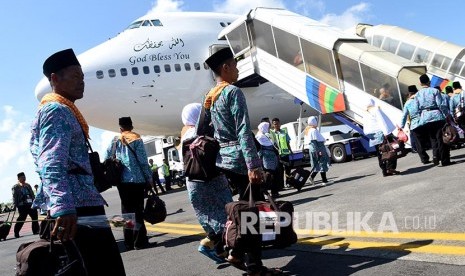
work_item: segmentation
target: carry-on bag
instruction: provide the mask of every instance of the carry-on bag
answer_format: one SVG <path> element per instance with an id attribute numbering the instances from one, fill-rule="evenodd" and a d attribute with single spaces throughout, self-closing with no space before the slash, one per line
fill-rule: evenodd
<path id="1" fill-rule="evenodd" d="M 240 248 L 246 251 L 249 244 L 256 244 L 259 240 L 263 247 L 272 247 L 283 248 L 291 245 L 297 242 L 297 236 L 293 229 L 293 213 L 294 211 L 292 203 L 285 201 L 276 201 L 269 195 L 267 191 L 262 191 L 268 197 L 268 201 L 254 201 L 251 192 L 249 194 L 249 201 L 242 200 L 228 203 L 225 207 L 228 218 L 223 236 L 224 242 L 227 248 Z M 251 216 L 256 216 L 257 222 L 251 227 L 243 227 L 242 222 L 250 222 Z M 250 183 L 248 189 L 251 189 Z"/>
<path id="2" fill-rule="evenodd" d="M 7 237 L 11 229 L 12 221 L 13 221 L 16 209 L 16 206 L 14 209 L 13 216 L 11 217 L 11 221 L 9 221 L 11 211 L 8 212 L 7 218 L 5 221 L 1 222 L 0 223 L 0 241 L 2 240 L 6 240 Z"/>
<path id="3" fill-rule="evenodd" d="M 307 181 L 311 173 L 311 172 L 302 168 L 296 168 L 287 179 L 287 183 L 298 190 L 299 191 L 300 191 Z"/>

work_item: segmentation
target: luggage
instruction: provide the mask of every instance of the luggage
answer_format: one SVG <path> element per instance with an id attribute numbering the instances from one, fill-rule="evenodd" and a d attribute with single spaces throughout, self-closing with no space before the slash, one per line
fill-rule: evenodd
<path id="1" fill-rule="evenodd" d="M 153 189 L 151 189 L 148 195 L 148 199 L 147 199 L 143 214 L 144 218 L 144 220 L 152 224 L 154 224 L 162 222 L 166 219 L 167 213 L 165 202 L 158 197 Z"/>
<path id="2" fill-rule="evenodd" d="M 295 188 L 299 191 L 301 190 L 304 185 L 307 181 L 311 173 L 311 172 L 302 168 L 296 168 L 287 179 L 287 183 Z"/>
<path id="3" fill-rule="evenodd" d="M 242 200 L 228 203 L 225 207 L 228 218 L 223 236 L 223 240 L 227 248 L 231 249 L 236 248 L 243 250 L 247 250 L 249 245 L 253 245 L 260 242 L 263 247 L 270 247 L 283 248 L 291 245 L 297 242 L 297 236 L 293 229 L 293 213 L 294 211 L 292 203 L 284 201 L 275 201 L 265 190 L 264 192 L 268 199 L 267 201 L 259 201 L 255 202 L 252 197 L 251 193 L 249 193 L 249 201 Z M 253 215 L 258 220 L 251 228 L 243 225 L 241 230 L 241 223 L 244 221 L 249 222 L 253 221 Z"/>
<path id="4" fill-rule="evenodd" d="M 12 218 L 11 216 L 11 221 L 9 221 L 11 211 L 8 213 L 7 218 L 5 221 L 0 221 L 0 241 L 2 240 L 6 240 L 7 236 L 8 236 L 11 229 L 11 224 L 13 220 L 15 213 L 16 209 L 14 209 L 14 212 Z"/>

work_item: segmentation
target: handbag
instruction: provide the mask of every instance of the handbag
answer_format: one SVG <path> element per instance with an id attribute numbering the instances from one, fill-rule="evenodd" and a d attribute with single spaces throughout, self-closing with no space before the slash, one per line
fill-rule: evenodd
<path id="1" fill-rule="evenodd" d="M 401 141 L 395 140 L 391 142 L 385 137 L 382 144 L 380 144 L 379 149 L 381 153 L 381 159 L 384 160 L 391 160 L 400 158 L 406 156 L 407 152 L 405 149 L 405 144 Z"/>
<path id="2" fill-rule="evenodd" d="M 33 242 L 29 242 L 21 244 L 18 249 L 16 255 L 16 275 L 21 276 L 25 275 L 32 276 L 50 276 L 55 275 L 68 276 L 81 275 L 85 276 L 88 275 L 83 259 L 77 246 L 74 240 L 70 240 L 65 242 L 56 241 L 50 238 L 50 232 L 52 228 L 52 220 L 46 220 L 41 222 L 41 239 Z"/>
<path id="3" fill-rule="evenodd" d="M 397 136 L 397 140 L 406 143 L 408 140 L 409 139 L 407 134 L 402 130 L 404 129 L 399 128 L 398 131 Z"/>
<path id="4" fill-rule="evenodd" d="M 91 146 L 87 138 L 86 139 L 86 143 L 89 150 L 89 159 L 93 177 L 94 177 L 94 185 L 97 189 L 98 192 L 101 193 L 111 188 L 112 187 L 112 183 L 108 181 L 106 177 L 105 176 L 105 170 L 103 164 L 100 162 L 100 158 L 98 152 L 93 151 Z"/>
<path id="5" fill-rule="evenodd" d="M 145 207 L 143 213 L 144 220 L 152 224 L 160 223 L 161 222 L 165 221 L 167 214 L 166 206 L 164 201 L 159 198 L 152 189 L 150 189 L 148 195 L 148 196 Z"/>
<path id="6" fill-rule="evenodd" d="M 297 242 L 297 236 L 293 228 L 293 215 L 294 209 L 291 202 L 283 201 L 279 201 L 275 202 L 273 198 L 267 191 L 262 191 L 267 197 L 268 201 L 253 201 L 252 192 L 249 192 L 249 201 L 242 200 L 228 203 L 225 206 L 228 217 L 223 235 L 223 241 L 228 248 L 236 248 L 247 249 L 249 245 L 253 245 L 260 241 L 262 247 L 272 247 L 283 248 L 291 245 Z M 258 218 L 256 223 L 251 227 L 244 227 L 241 223 L 248 220 L 243 218 L 244 215 L 255 216 Z M 251 189 L 251 183 L 246 189 Z"/>
<path id="7" fill-rule="evenodd" d="M 207 132 L 204 127 L 206 115 L 205 112 L 205 107 L 202 107 L 197 132 L 197 136 L 183 141 L 182 152 L 184 164 L 184 174 L 191 180 L 208 181 L 219 175 L 216 166 L 216 160 L 220 147 L 219 142 L 214 138 L 204 133 Z"/>
<path id="8" fill-rule="evenodd" d="M 442 137 L 444 144 L 450 145 L 455 143 L 458 142 L 459 138 L 457 131 L 454 126 L 453 126 L 448 122 L 443 126 L 442 131 Z"/>

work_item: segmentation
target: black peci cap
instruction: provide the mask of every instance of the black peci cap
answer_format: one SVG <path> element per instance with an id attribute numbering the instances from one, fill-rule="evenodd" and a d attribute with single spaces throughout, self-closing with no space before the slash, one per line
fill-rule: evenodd
<path id="1" fill-rule="evenodd" d="M 413 93 L 419 92 L 418 91 L 418 90 L 416 86 L 417 85 L 411 85 L 409 86 L 408 87 L 408 92 Z"/>
<path id="2" fill-rule="evenodd" d="M 460 82 L 456 81 L 451 85 L 453 85 L 453 89 L 458 89 L 462 88 Z"/>
<path id="3" fill-rule="evenodd" d="M 43 73 L 49 80 L 51 75 L 51 74 L 60 71 L 60 70 L 73 65 L 77 65 L 81 66 L 73 50 L 71 49 L 68 49 L 57 52 L 46 59 L 43 65 Z"/>
<path id="4" fill-rule="evenodd" d="M 119 125 L 125 127 L 132 127 L 132 121 L 131 117 L 122 117 L 120 118 L 119 119 Z"/>
<path id="5" fill-rule="evenodd" d="M 446 93 L 452 93 L 453 92 L 453 88 L 450 86 L 446 86 L 445 89 Z"/>
<path id="6" fill-rule="evenodd" d="M 25 173 L 23 172 L 21 172 L 17 174 L 17 176 L 18 178 L 23 177 L 25 177 Z"/>
<path id="7" fill-rule="evenodd" d="M 233 54 L 230 48 L 226 46 L 226 48 L 221 49 L 213 54 L 208 58 L 205 61 L 210 68 L 215 71 L 218 67 L 228 60 L 232 58 L 233 58 Z"/>

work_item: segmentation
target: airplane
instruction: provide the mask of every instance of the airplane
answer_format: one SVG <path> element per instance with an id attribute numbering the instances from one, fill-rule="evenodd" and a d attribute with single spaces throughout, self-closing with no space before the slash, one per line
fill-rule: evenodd
<path id="1" fill-rule="evenodd" d="M 105 130 L 118 131 L 117 118 L 124 116 L 131 116 L 136 130 L 141 134 L 150 135 L 179 136 L 182 125 L 181 118 L 182 108 L 188 103 L 201 102 L 202 98 L 215 84 L 214 75 L 204 62 L 212 52 L 228 45 L 226 41 L 218 39 L 218 33 L 240 16 L 236 15 L 200 12 L 173 12 L 160 14 L 149 14 L 136 19 L 123 31 L 115 37 L 77 56 L 85 76 L 85 87 L 84 98 L 75 102 L 90 125 Z M 294 120 L 299 116 L 301 107 L 294 103 L 294 97 L 275 85 L 261 78 L 246 78 L 237 85 L 242 88 L 247 100 L 248 109 L 252 128 L 256 128 L 262 117 L 279 117 L 282 123 Z M 51 92 L 49 81 L 44 77 L 35 87 L 35 95 L 39 101 L 47 93 Z M 318 114 L 307 105 L 303 105 L 303 116 L 309 116 Z"/>

